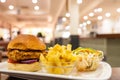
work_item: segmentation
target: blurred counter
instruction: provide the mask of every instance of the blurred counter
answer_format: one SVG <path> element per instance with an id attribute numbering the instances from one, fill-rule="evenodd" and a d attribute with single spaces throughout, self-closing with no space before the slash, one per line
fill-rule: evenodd
<path id="1" fill-rule="evenodd" d="M 116 38 L 120 38 L 120 34 L 98 34 L 97 33 L 96 38 L 113 38 L 111 39 Z"/>
<path id="2" fill-rule="evenodd" d="M 100 35 L 96 35 L 96 37 L 88 37 L 80 38 L 80 46 L 83 47 L 88 47 L 96 49 L 101 50 L 104 52 L 105 56 L 105 60 L 110 64 L 112 65 L 110 66 L 116 67 L 120 67 L 120 62 L 119 64 L 120 58 L 119 59 L 120 53 L 120 34 L 98 34 Z"/>

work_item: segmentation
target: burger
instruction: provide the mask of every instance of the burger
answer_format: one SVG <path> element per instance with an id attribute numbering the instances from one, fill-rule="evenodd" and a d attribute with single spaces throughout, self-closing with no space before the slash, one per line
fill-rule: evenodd
<path id="1" fill-rule="evenodd" d="M 31 72 L 40 70 L 40 66 L 39 59 L 41 54 L 45 54 L 46 52 L 45 53 L 46 46 L 42 41 L 35 36 L 27 34 L 21 34 L 19 35 L 10 41 L 7 47 L 8 53 L 7 52 L 8 60 L 8 69 L 15 70 L 25 71 L 29 71 Z"/>

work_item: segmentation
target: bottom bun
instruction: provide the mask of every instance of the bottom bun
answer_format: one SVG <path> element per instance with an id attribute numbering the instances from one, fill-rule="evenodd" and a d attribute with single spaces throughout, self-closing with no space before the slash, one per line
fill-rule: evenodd
<path id="1" fill-rule="evenodd" d="M 40 64 L 39 62 L 35 62 L 30 64 L 26 64 L 14 63 L 8 63 L 8 69 L 13 70 L 26 71 L 33 72 L 37 71 L 41 69 Z"/>

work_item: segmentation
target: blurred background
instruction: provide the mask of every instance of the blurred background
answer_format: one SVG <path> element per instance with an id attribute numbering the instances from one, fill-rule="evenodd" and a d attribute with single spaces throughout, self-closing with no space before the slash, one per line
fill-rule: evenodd
<path id="1" fill-rule="evenodd" d="M 3 57 L 7 57 L 6 55 L 7 51 L 6 49 L 7 45 L 9 42 L 11 40 L 19 34 L 31 34 L 36 36 L 43 40 L 46 43 L 47 47 L 53 46 L 57 43 L 65 45 L 69 43 L 73 45 L 73 49 L 74 49 L 80 46 L 83 47 L 89 47 L 104 51 L 105 56 L 104 60 L 111 64 L 111 66 L 116 66 L 114 67 L 120 66 L 119 60 L 120 54 L 120 0 L 0 0 L 0 49 Z"/>

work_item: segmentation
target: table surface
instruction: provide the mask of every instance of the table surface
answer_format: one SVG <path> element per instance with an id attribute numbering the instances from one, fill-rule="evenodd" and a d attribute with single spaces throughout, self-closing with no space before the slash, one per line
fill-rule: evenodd
<path id="1" fill-rule="evenodd" d="M 109 80 L 120 80 L 120 67 L 116 67 L 112 68 L 112 74 Z M 1 74 L 1 79 L 0 80 L 26 80 L 24 79 L 23 79 L 12 77 L 9 76 L 4 74 Z"/>
<path id="2" fill-rule="evenodd" d="M 108 80 L 120 80 L 120 67 L 114 67 L 116 68 L 112 68 L 112 74 L 110 79 Z"/>

